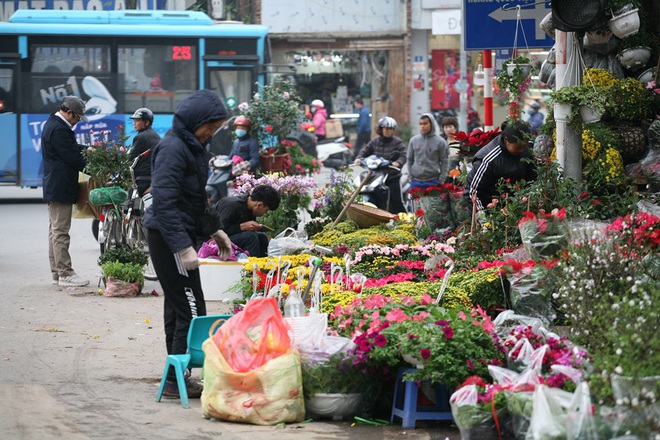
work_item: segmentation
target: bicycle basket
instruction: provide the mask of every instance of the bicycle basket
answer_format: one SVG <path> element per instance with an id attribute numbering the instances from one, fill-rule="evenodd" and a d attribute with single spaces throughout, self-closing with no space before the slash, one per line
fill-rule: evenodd
<path id="1" fill-rule="evenodd" d="M 90 191 L 89 196 L 89 200 L 92 206 L 98 207 L 99 206 L 113 204 L 122 204 L 127 198 L 127 192 L 119 186 L 112 186 L 110 187 L 97 188 Z"/>

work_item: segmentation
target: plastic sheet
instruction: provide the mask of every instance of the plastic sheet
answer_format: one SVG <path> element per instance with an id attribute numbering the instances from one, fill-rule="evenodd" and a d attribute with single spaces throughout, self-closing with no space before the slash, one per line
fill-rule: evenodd
<path id="1" fill-rule="evenodd" d="M 295 254 L 301 249 L 308 249 L 314 244 L 307 239 L 307 234 L 303 231 L 297 231 L 292 228 L 287 228 L 270 241 L 268 247 L 268 256 L 277 256 Z"/>

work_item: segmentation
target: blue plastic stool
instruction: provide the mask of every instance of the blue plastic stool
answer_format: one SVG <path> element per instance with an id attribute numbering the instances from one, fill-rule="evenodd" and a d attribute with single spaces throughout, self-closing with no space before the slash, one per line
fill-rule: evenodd
<path id="1" fill-rule="evenodd" d="M 397 375 L 390 423 L 394 423 L 394 418 L 397 417 L 402 420 L 402 427 L 408 429 L 415 429 L 416 420 L 453 420 L 449 400 L 451 394 L 443 384 L 436 384 L 434 387 L 436 404 L 430 405 L 417 405 L 418 395 L 418 388 L 414 382 L 410 381 L 404 381 L 403 377 L 406 372 L 417 372 L 416 368 L 400 368 Z"/>

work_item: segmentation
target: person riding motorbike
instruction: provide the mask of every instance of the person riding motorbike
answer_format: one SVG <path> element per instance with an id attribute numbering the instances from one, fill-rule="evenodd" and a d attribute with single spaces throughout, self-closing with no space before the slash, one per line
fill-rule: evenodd
<path id="1" fill-rule="evenodd" d="M 153 149 L 162 138 L 152 129 L 154 118 L 153 112 L 147 108 L 138 108 L 130 118 L 133 120 L 134 129 L 138 132 L 133 141 L 132 146 L 129 151 L 129 157 L 131 162 L 141 154 L 148 150 Z M 148 191 L 151 181 L 151 161 L 148 157 L 139 160 L 134 170 L 138 187 L 139 196 L 141 197 Z"/>
<path id="2" fill-rule="evenodd" d="M 356 165 L 369 156 L 374 155 L 378 156 L 390 161 L 392 166 L 397 168 L 389 169 L 386 184 L 389 189 L 389 206 L 387 210 L 393 214 L 397 214 L 405 211 L 402 200 L 400 183 L 401 173 L 401 169 L 406 162 L 406 148 L 401 139 L 393 134 L 398 123 L 395 119 L 386 115 L 378 121 L 377 131 L 378 137 L 373 138 L 369 143 L 363 147 L 354 162 Z M 378 207 L 382 209 L 386 208 L 382 206 Z"/>
<path id="3" fill-rule="evenodd" d="M 247 171 L 253 173 L 256 171 L 259 165 L 259 145 L 256 139 L 252 138 L 250 135 L 251 122 L 244 116 L 238 116 L 233 123 L 235 129 L 236 139 L 233 143 L 230 155 L 234 164 L 232 168 L 232 174 L 235 176 Z"/>

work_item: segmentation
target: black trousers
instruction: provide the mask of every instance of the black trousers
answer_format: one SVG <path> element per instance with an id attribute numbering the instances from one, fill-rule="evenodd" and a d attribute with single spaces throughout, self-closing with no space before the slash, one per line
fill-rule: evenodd
<path id="1" fill-rule="evenodd" d="M 161 234 L 158 230 L 148 229 L 148 235 L 149 249 L 156 273 L 164 293 L 164 325 L 167 354 L 185 354 L 187 350 L 187 336 L 191 321 L 195 316 L 206 316 L 206 306 L 202 290 L 199 269 L 192 271 L 186 271 L 181 264 L 180 257 L 172 252 Z M 174 369 L 170 368 L 168 372 L 168 379 L 176 381 Z"/>
<path id="2" fill-rule="evenodd" d="M 268 248 L 268 238 L 266 234 L 262 232 L 244 231 L 230 236 L 229 237 L 232 243 L 244 250 L 248 251 L 250 256 L 255 257 L 266 257 Z"/>

